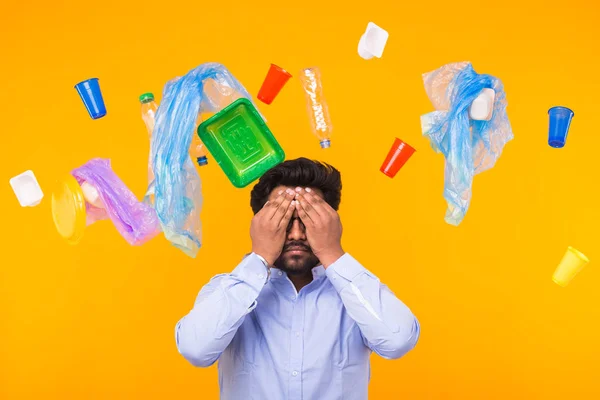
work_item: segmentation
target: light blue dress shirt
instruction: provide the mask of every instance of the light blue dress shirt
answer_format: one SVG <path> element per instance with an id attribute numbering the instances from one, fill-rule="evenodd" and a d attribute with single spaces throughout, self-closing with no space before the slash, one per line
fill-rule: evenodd
<path id="1" fill-rule="evenodd" d="M 347 253 L 326 269 L 322 265 L 312 269 L 313 281 L 298 292 L 285 273 L 275 268 L 268 271 L 260 257 L 253 253 L 248 256 L 230 273 L 215 276 L 201 290 L 191 311 L 177 323 L 175 333 L 178 350 L 193 366 L 208 367 L 218 360 L 221 400 L 367 400 L 370 374 L 369 358 L 372 351 L 387 359 L 399 358 L 415 346 L 420 332 L 419 323 L 409 309 L 375 276 Z"/>

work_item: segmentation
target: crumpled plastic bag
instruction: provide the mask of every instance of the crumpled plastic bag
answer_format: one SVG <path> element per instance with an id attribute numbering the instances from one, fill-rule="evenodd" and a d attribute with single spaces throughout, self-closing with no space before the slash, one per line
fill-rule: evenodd
<path id="1" fill-rule="evenodd" d="M 147 194 L 154 194 L 154 206 L 161 226 L 166 238 L 174 245 L 191 257 L 195 257 L 201 246 L 202 237 L 200 215 L 202 204 L 201 181 L 194 164 L 189 155 L 190 146 L 196 127 L 198 115 L 204 112 L 217 112 L 242 96 L 252 101 L 252 97 L 246 90 L 224 66 L 218 63 L 204 63 L 181 77 L 174 78 L 165 85 L 161 102 L 156 116 L 151 145 L 151 163 L 155 181 L 150 183 Z"/>
<path id="2" fill-rule="evenodd" d="M 445 219 L 447 223 L 457 226 L 461 223 L 470 205 L 472 190 L 472 182 L 475 175 L 493 167 L 500 156 L 505 144 L 513 138 L 513 132 L 506 112 L 507 102 L 502 82 L 493 76 L 476 73 L 470 62 L 461 62 L 446 65 L 436 70 L 423 75 L 426 92 L 436 111 L 423 115 L 421 121 L 423 135 L 428 137 L 434 150 L 443 154 L 446 158 L 444 196 L 448 205 Z M 469 118 L 469 106 L 485 87 L 495 90 L 495 96 L 492 119 L 488 121 L 474 121 Z"/>
<path id="3" fill-rule="evenodd" d="M 110 160 L 97 158 L 89 161 L 85 164 L 71 172 L 81 186 L 85 181 L 97 190 L 104 208 L 97 208 L 86 201 L 87 226 L 99 220 L 110 219 L 123 237 L 132 245 L 141 245 L 160 233 L 160 226 L 154 208 L 138 200 L 111 168 Z"/>

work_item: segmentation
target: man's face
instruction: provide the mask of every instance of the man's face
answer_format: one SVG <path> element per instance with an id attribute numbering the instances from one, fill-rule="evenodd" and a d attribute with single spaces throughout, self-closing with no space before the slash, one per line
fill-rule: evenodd
<path id="1" fill-rule="evenodd" d="M 278 259 L 274 262 L 274 266 L 290 275 L 301 275 L 308 272 L 320 263 L 318 259 L 312 251 L 308 243 L 304 225 L 300 219 L 296 209 L 287 227 L 286 238 L 281 254 Z M 268 200 L 271 201 L 277 197 L 277 193 L 288 188 L 287 186 L 277 186 L 271 193 Z M 315 195 L 322 197 L 322 192 L 318 189 L 311 188 Z M 288 187 L 293 191 L 296 187 Z"/>

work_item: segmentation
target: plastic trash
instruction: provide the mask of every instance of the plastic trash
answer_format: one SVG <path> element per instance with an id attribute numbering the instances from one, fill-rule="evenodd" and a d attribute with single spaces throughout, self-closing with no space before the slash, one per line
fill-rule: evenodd
<path id="1" fill-rule="evenodd" d="M 146 93 L 140 96 L 141 109 L 142 113 L 142 118 L 146 126 L 149 136 L 150 141 L 155 123 L 155 116 L 158 109 L 158 105 L 156 102 L 152 93 Z M 208 164 L 207 153 L 204 145 L 196 135 L 193 135 L 192 144 L 190 148 L 190 156 L 196 161 L 199 166 L 204 166 Z M 151 165 L 149 165 L 149 182 L 153 180 L 153 175 Z"/>
<path id="2" fill-rule="evenodd" d="M 574 116 L 574 112 L 567 107 L 552 107 L 548 112 L 549 116 L 549 134 L 548 145 L 554 148 L 561 148 L 565 145 L 571 122 Z"/>
<path id="3" fill-rule="evenodd" d="M 147 129 L 149 142 L 151 142 L 153 129 L 155 124 L 155 116 L 158 110 L 158 104 L 154 100 L 154 95 L 151 93 L 144 93 L 139 98 L 141 106 L 141 111 L 142 119 Z M 154 175 L 151 163 L 151 149 L 149 150 L 148 167 L 148 180 L 149 186 L 154 180 Z M 145 194 L 149 203 L 154 205 L 154 192 Z"/>
<path id="4" fill-rule="evenodd" d="M 19 202 L 22 207 L 34 207 L 41 203 L 44 196 L 43 192 L 32 170 L 28 170 L 10 179 L 10 184 Z"/>
<path id="5" fill-rule="evenodd" d="M 149 190 L 154 192 L 154 205 L 165 236 L 169 241 L 190 256 L 195 257 L 201 246 L 201 228 L 200 213 L 202 204 L 201 181 L 189 154 L 189 150 L 199 114 L 218 112 L 225 104 L 229 104 L 239 97 L 245 97 L 251 101 L 251 97 L 247 91 L 223 65 L 216 63 L 205 63 L 190 71 L 184 77 L 178 77 L 168 82 L 164 87 L 161 105 L 158 110 L 152 136 L 151 153 L 151 161 L 155 180 L 149 185 Z"/>
<path id="6" fill-rule="evenodd" d="M 324 97 L 320 71 L 318 67 L 310 67 L 302 70 L 300 74 L 300 80 L 306 95 L 307 109 L 313 133 L 319 140 L 321 148 L 329 148 L 331 144 L 330 138 L 333 130 L 326 101 Z"/>
<path id="7" fill-rule="evenodd" d="M 374 57 L 381 58 L 389 36 L 388 32 L 372 22 L 369 22 L 365 32 L 361 37 L 359 41 L 358 50 L 359 55 L 364 59 L 368 60 Z"/>
<path id="8" fill-rule="evenodd" d="M 118 177 L 111 168 L 109 160 L 97 158 L 89 161 L 59 181 L 52 195 L 52 209 L 53 217 L 58 233 L 71 244 L 77 244 L 83 236 L 86 227 L 100 220 L 110 219 L 123 237 L 132 245 L 141 245 L 160 233 L 160 226 L 154 210 L 150 205 L 138 201 L 135 196 Z"/>
<path id="9" fill-rule="evenodd" d="M 97 208 L 104 208 L 104 205 L 97 189 L 86 181 L 81 184 L 81 189 L 83 193 L 84 198 L 88 203 Z"/>
<path id="10" fill-rule="evenodd" d="M 291 74 L 282 68 L 274 64 L 271 64 L 270 68 L 257 96 L 257 98 L 269 106 L 291 77 Z"/>
<path id="11" fill-rule="evenodd" d="M 82 239 L 88 222 L 86 212 L 86 203 L 82 189 L 78 182 L 72 175 L 69 174 L 57 182 L 52 194 L 52 214 L 54 223 L 57 230 L 58 234 L 70 244 L 75 245 Z"/>
<path id="12" fill-rule="evenodd" d="M 401 140 L 396 138 L 387 155 L 385 160 L 380 168 L 380 171 L 392 179 L 402 167 L 414 153 L 415 149 L 406 143 Z"/>
<path id="13" fill-rule="evenodd" d="M 92 78 L 78 83 L 75 87 L 89 114 L 92 119 L 98 119 L 106 115 L 107 112 L 100 87 L 98 78 Z"/>
<path id="14" fill-rule="evenodd" d="M 485 88 L 481 92 L 475 99 L 471 104 L 469 108 L 469 116 L 472 120 L 487 121 L 491 120 L 493 113 L 494 103 L 495 97 L 495 93 L 493 89 Z"/>
<path id="15" fill-rule="evenodd" d="M 224 81 L 219 81 L 209 78 L 204 81 L 203 94 L 210 107 L 201 107 L 201 112 L 199 116 L 199 121 L 206 120 L 235 101 L 241 98 L 248 98 L 244 95 Z M 196 132 L 194 132 L 194 137 L 196 136 Z"/>
<path id="16" fill-rule="evenodd" d="M 493 167 L 500 156 L 505 144 L 513 138 L 512 129 L 506 112 L 507 102 L 502 83 L 499 79 L 489 75 L 477 74 L 469 62 L 460 62 L 446 65 L 434 71 L 423 75 L 426 92 L 436 111 L 421 116 L 422 133 L 429 139 L 434 150 L 443 154 L 446 159 L 444 196 L 448 204 L 448 208 L 445 219 L 448 224 L 459 225 L 470 206 L 472 182 L 475 175 Z M 475 121 L 470 119 L 468 114 L 471 104 L 486 88 L 493 89 L 495 94 L 493 115 L 490 121 Z"/>
<path id="17" fill-rule="evenodd" d="M 568 248 L 560 263 L 554 272 L 552 280 L 557 284 L 563 287 L 567 286 L 574 277 L 589 263 L 589 259 L 582 253 L 572 247 L 568 247 Z"/>
<path id="18" fill-rule="evenodd" d="M 201 124 L 198 129 L 198 134 L 233 185 L 238 188 L 242 188 L 261 177 L 265 172 L 285 160 L 285 153 L 252 103 L 245 98 L 241 98 Z"/>
<path id="19" fill-rule="evenodd" d="M 142 119 L 147 129 L 149 141 L 152 137 L 152 133 L 154 129 L 155 121 L 155 117 L 158 110 L 158 105 L 155 100 L 153 93 L 145 93 L 139 96 L 139 100 L 141 105 L 141 111 Z"/>
<path id="20" fill-rule="evenodd" d="M 141 105 L 141 111 L 142 117 L 147 129 L 150 142 L 152 139 L 152 133 L 154 129 L 156 114 L 158 110 L 158 105 L 154 98 L 153 93 L 144 93 L 139 98 Z M 194 138 L 190 150 L 190 156 L 196 161 L 199 166 L 204 166 L 208 164 L 206 148 L 197 136 L 193 135 Z M 145 196 L 144 201 L 150 204 L 154 205 L 154 188 L 153 184 L 154 180 L 154 174 L 152 166 L 152 152 L 150 148 L 150 152 L 148 160 L 148 179 L 149 189 Z"/>

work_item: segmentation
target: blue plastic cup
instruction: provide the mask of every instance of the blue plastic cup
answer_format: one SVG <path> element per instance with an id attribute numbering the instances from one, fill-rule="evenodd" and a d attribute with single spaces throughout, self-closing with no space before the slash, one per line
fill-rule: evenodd
<path id="1" fill-rule="evenodd" d="M 106 109 L 101 90 L 99 85 L 98 78 L 92 78 L 79 83 L 75 87 L 81 98 L 91 118 L 96 119 L 100 118 L 106 115 Z"/>
<path id="2" fill-rule="evenodd" d="M 550 108 L 548 112 L 550 120 L 549 127 L 549 137 L 548 144 L 554 148 L 562 148 L 565 144 L 571 121 L 574 115 L 574 112 L 568 108 L 559 106 Z"/>

